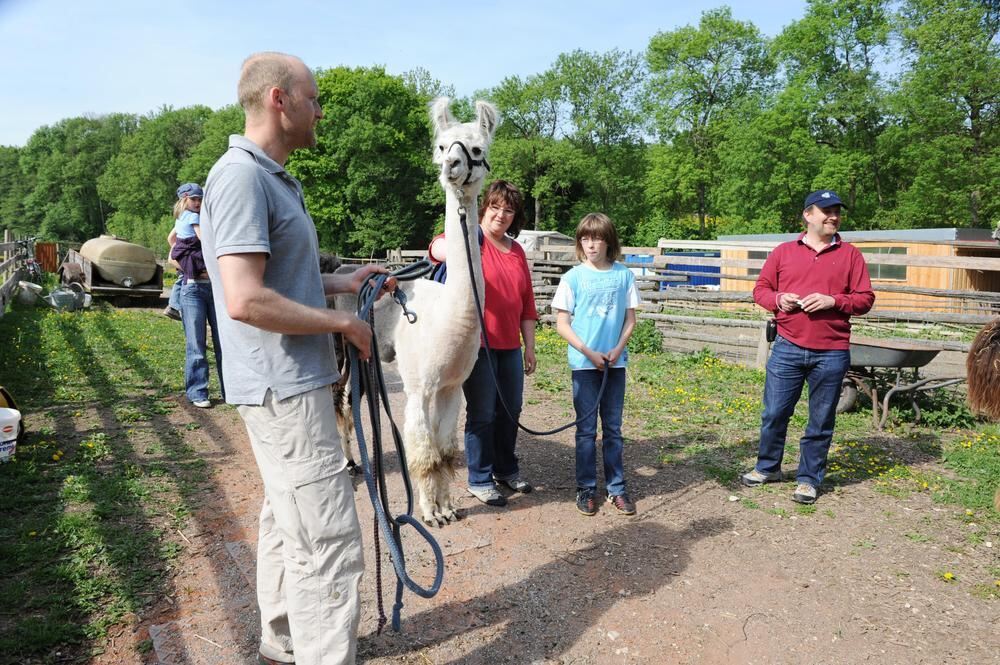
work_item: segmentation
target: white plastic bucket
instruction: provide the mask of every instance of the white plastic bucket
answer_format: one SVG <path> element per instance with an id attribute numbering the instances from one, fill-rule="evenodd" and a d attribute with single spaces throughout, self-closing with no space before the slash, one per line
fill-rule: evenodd
<path id="1" fill-rule="evenodd" d="M 21 415 L 18 410 L 7 408 L 0 408 L 0 462 L 7 462 L 13 457 L 15 453 Z"/>

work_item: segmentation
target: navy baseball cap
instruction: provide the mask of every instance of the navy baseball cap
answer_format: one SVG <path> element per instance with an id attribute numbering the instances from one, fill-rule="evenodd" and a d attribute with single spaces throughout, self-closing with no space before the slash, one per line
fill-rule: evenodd
<path id="1" fill-rule="evenodd" d="M 178 198 L 190 197 L 195 198 L 203 198 L 203 191 L 200 185 L 196 183 L 185 183 L 178 188 L 176 192 Z"/>
<path id="2" fill-rule="evenodd" d="M 836 193 L 831 190 L 821 190 L 810 193 L 805 199 L 803 211 L 811 206 L 816 205 L 822 208 L 826 207 L 839 206 L 847 208 Z"/>

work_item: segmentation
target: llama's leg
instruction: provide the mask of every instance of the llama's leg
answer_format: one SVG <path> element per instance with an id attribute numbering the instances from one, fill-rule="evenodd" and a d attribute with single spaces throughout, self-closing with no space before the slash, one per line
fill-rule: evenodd
<path id="1" fill-rule="evenodd" d="M 450 484 L 454 477 L 458 454 L 457 425 L 461 404 L 461 386 L 456 386 L 440 392 L 435 423 L 435 442 L 438 448 L 439 463 L 435 467 L 433 479 L 438 515 L 448 521 L 456 520 L 458 516 L 451 501 Z"/>
<path id="2" fill-rule="evenodd" d="M 436 493 L 433 483 L 433 473 L 438 457 L 432 445 L 428 414 L 429 398 L 421 392 L 408 393 L 405 410 L 404 441 L 408 467 L 411 475 L 411 479 L 418 489 L 418 503 L 424 522 L 436 526 L 447 522 L 438 518 L 435 504 Z"/>

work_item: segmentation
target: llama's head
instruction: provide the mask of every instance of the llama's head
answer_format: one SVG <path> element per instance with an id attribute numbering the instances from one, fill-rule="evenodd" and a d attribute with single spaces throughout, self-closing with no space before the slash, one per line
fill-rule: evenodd
<path id="1" fill-rule="evenodd" d="M 468 123 L 458 123 L 449 111 L 450 100 L 445 96 L 431 102 L 431 116 L 435 131 L 433 161 L 440 166 L 440 181 L 443 187 L 460 189 L 468 196 L 478 194 L 489 168 L 486 158 L 497 124 L 497 109 L 486 101 L 476 101 L 476 120 Z"/>

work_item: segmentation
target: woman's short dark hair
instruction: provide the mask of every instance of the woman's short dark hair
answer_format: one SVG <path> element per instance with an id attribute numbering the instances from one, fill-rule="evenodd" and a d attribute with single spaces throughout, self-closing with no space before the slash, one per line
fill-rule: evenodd
<path id="1" fill-rule="evenodd" d="M 505 234 L 515 239 L 523 228 L 525 221 L 525 216 L 523 206 L 523 195 L 517 187 L 508 181 L 502 180 L 495 180 L 488 188 L 482 198 L 482 202 L 479 211 L 479 218 L 482 219 L 487 208 L 494 204 L 508 207 L 514 211 L 514 219 Z"/>

